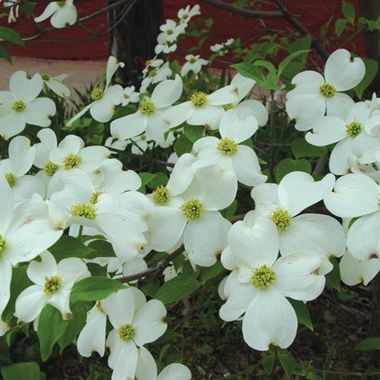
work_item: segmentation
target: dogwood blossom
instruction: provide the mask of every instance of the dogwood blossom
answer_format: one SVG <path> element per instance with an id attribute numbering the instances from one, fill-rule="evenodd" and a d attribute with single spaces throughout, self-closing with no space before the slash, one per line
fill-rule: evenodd
<path id="1" fill-rule="evenodd" d="M 10 77 L 10 91 L 0 91 L 0 134 L 5 140 L 22 132 L 27 124 L 36 125 L 40 127 L 48 127 L 51 123 L 51 118 L 56 112 L 56 108 L 55 104 L 51 99 L 38 97 L 42 90 L 43 86 L 43 81 L 40 75 L 36 74 L 29 80 L 25 71 L 17 71 Z"/>
<path id="2" fill-rule="evenodd" d="M 78 16 L 76 7 L 73 0 L 63 0 L 50 2 L 41 15 L 33 19 L 35 22 L 39 23 L 51 17 L 50 21 L 52 26 L 59 29 L 67 27 L 75 24 Z"/>
<path id="3" fill-rule="evenodd" d="M 70 293 L 74 283 L 91 275 L 83 261 L 77 258 L 69 258 L 61 260 L 58 264 L 52 255 L 47 251 L 40 254 L 41 262 L 33 261 L 28 265 L 27 274 L 30 280 L 35 284 L 25 289 L 17 298 L 15 315 L 21 320 L 25 322 L 30 322 L 36 319 L 46 304 L 50 304 L 56 308 L 61 312 L 64 319 L 71 319 L 71 312 L 69 302 Z"/>

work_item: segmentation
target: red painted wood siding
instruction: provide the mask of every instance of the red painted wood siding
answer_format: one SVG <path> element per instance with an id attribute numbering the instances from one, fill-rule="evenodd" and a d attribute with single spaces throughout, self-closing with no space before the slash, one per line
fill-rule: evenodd
<path id="1" fill-rule="evenodd" d="M 13 54 L 23 56 L 30 56 L 40 58 L 83 59 L 100 59 L 108 56 L 108 43 L 106 31 L 107 27 L 107 16 L 103 14 L 85 23 L 86 29 L 81 26 L 77 26 L 62 30 L 54 31 L 35 41 L 29 43 L 23 48 L 12 49 Z M 214 19 L 211 38 L 207 43 L 207 47 L 214 43 L 224 41 L 232 37 L 240 37 L 243 42 L 250 42 L 252 38 L 262 27 L 258 21 L 237 15 L 233 15 L 227 11 L 218 9 L 209 5 L 200 3 L 203 17 Z M 298 16 L 308 29 L 317 36 L 322 25 L 337 18 L 341 17 L 341 0 L 287 0 L 287 5 L 290 11 Z M 197 1 L 173 0 L 164 0 L 164 10 L 166 19 L 175 17 L 178 9 L 188 4 L 196 5 Z M 106 0 L 75 1 L 81 16 L 86 15 L 106 5 Z M 17 29 L 26 36 L 31 35 L 36 31 L 32 21 L 23 18 L 17 24 Z M 265 21 L 270 28 L 293 30 L 286 21 L 279 19 Z M 179 52 L 184 52 L 193 42 L 185 40 L 181 45 Z M 355 40 L 352 47 L 356 51 L 362 51 L 361 40 Z M 41 13 L 48 1 L 41 1 L 37 9 Z M 49 21 L 46 21 L 46 26 L 49 26 Z"/>

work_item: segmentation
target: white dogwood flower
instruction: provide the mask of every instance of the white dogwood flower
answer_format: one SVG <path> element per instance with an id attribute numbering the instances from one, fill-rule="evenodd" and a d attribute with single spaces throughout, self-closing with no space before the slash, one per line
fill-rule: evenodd
<path id="1" fill-rule="evenodd" d="M 108 122 L 113 116 L 116 105 L 121 104 L 124 98 L 124 89 L 119 85 L 111 85 L 112 78 L 119 67 L 124 67 L 124 63 L 118 62 L 116 58 L 112 56 L 110 56 L 107 63 L 106 74 L 106 80 L 105 87 L 96 87 L 92 90 L 91 95 L 92 102 L 85 107 L 77 114 L 66 123 L 69 127 L 73 122 L 77 120 L 89 110 L 92 117 L 99 122 Z"/>
<path id="2" fill-rule="evenodd" d="M 296 313 L 286 297 L 306 302 L 317 298 L 324 288 L 325 280 L 324 276 L 319 274 L 321 259 L 317 255 L 303 254 L 295 254 L 277 259 L 278 254 L 279 242 L 276 229 L 264 219 L 258 219 L 256 223 L 251 227 L 246 226 L 242 221 L 234 224 L 228 235 L 228 247 L 237 258 L 240 263 L 239 269 L 231 274 L 224 285 L 223 292 L 227 298 L 226 303 L 220 308 L 220 315 L 223 320 L 228 321 L 236 320 L 244 313 L 242 329 L 244 339 L 249 346 L 257 350 L 268 350 L 271 344 L 285 349 L 292 343 L 296 335 L 297 327 L 297 320 Z"/>
<path id="3" fill-rule="evenodd" d="M 200 56 L 198 55 L 194 55 L 190 54 L 185 56 L 186 62 L 183 66 L 181 70 L 181 76 L 185 76 L 191 71 L 192 71 L 194 75 L 198 74 L 201 70 L 203 66 L 208 64 L 208 61 L 204 59 L 200 58 Z"/>
<path id="4" fill-rule="evenodd" d="M 347 113 L 354 103 L 352 98 L 342 92 L 353 88 L 362 80 L 365 74 L 365 66 L 363 61 L 359 58 L 352 58 L 350 52 L 344 49 L 338 49 L 330 55 L 326 62 L 324 72 L 324 76 L 317 72 L 313 71 L 305 71 L 298 74 L 292 79 L 295 89 L 287 93 L 287 97 L 286 110 L 290 117 L 296 120 L 296 129 L 303 131 L 311 129 L 311 123 L 320 117 L 324 116 L 326 111 L 328 116 L 335 116 L 345 119 Z"/>
<path id="5" fill-rule="evenodd" d="M 166 310 L 162 302 L 157 300 L 151 300 L 147 302 L 143 293 L 136 288 L 130 287 L 127 289 L 118 291 L 102 302 L 103 309 L 107 314 L 112 325 L 113 329 L 108 336 L 106 343 L 111 352 L 108 361 L 109 366 L 113 369 L 112 380 L 124 380 L 127 378 L 135 378 L 138 360 L 138 348 L 154 341 L 164 334 L 167 328 L 165 320 L 166 314 Z"/>
<path id="6" fill-rule="evenodd" d="M 82 279 L 91 275 L 83 261 L 78 258 L 69 258 L 61 260 L 58 264 L 52 254 L 47 251 L 40 254 L 41 262 L 33 261 L 28 265 L 27 274 L 29 278 L 34 284 L 21 292 L 16 301 L 15 307 L 16 307 L 15 315 L 20 320 L 26 322 L 34 321 L 39 315 L 45 305 L 50 304 L 60 311 L 64 319 L 71 319 L 71 313 L 69 301 L 71 290 L 74 284 Z"/>
<path id="7" fill-rule="evenodd" d="M 42 90 L 43 86 L 43 81 L 40 75 L 36 74 L 29 80 L 25 71 L 17 71 L 10 77 L 10 91 L 0 91 L 0 134 L 5 140 L 22 132 L 27 124 L 36 125 L 40 127 L 48 127 L 51 123 L 51 117 L 55 115 L 56 111 L 55 103 L 51 99 L 38 97 Z"/>
<path id="8" fill-rule="evenodd" d="M 164 134 L 168 131 L 168 127 L 162 119 L 162 112 L 179 99 L 182 93 L 183 87 L 181 77 L 177 75 L 174 80 L 165 80 L 156 86 L 150 98 L 146 97 L 141 100 L 137 112 L 112 121 L 111 126 L 111 132 L 112 136 L 122 140 L 134 137 L 146 131 L 148 140 L 152 139 L 157 142 L 165 142 Z"/>
<path id="9" fill-rule="evenodd" d="M 48 74 L 48 73 L 44 72 L 46 73 L 41 73 L 41 76 L 43 80 L 47 87 L 57 95 L 61 97 L 66 97 L 70 96 L 70 91 L 67 86 L 63 84 L 63 81 L 69 76 L 65 74 L 63 74 L 53 77 Z"/>
<path id="10" fill-rule="evenodd" d="M 75 24 L 78 16 L 76 7 L 73 0 L 59 0 L 50 2 L 41 15 L 33 19 L 35 22 L 39 23 L 51 17 L 50 21 L 52 26 L 59 29 L 67 27 Z"/>

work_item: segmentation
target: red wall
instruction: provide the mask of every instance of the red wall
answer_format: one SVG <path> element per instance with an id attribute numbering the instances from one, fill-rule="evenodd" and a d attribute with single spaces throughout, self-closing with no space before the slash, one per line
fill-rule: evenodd
<path id="1" fill-rule="evenodd" d="M 63 30 L 53 31 L 35 41 L 29 43 L 24 47 L 12 49 L 12 54 L 17 55 L 44 58 L 79 59 L 99 59 L 107 57 L 108 53 L 107 44 L 107 22 L 106 15 L 103 14 L 85 23 L 86 29 L 79 25 Z M 200 1 L 170 0 L 164 0 L 166 18 L 174 18 L 178 9 L 188 4 L 201 4 L 202 16 L 207 18 L 212 17 L 214 21 L 211 37 L 206 47 L 214 43 L 224 41 L 232 37 L 240 37 L 243 42 L 249 42 L 259 32 L 264 29 L 258 21 L 230 13 L 224 10 L 217 9 Z M 328 21 L 341 17 L 341 0 L 287 0 L 287 5 L 289 10 L 298 17 L 311 32 L 317 36 L 322 25 Z M 105 6 L 106 0 L 76 1 L 81 17 Z M 34 35 L 35 27 L 30 20 L 22 19 L 17 24 L 17 28 L 25 36 Z M 285 21 L 280 19 L 266 21 L 268 27 L 273 28 L 292 31 L 292 27 Z M 361 51 L 361 43 L 356 40 L 351 48 L 357 51 Z M 38 7 L 36 14 L 42 11 L 49 1 L 42 1 Z M 191 46 L 191 41 L 184 41 L 184 48 Z M 46 20 L 46 26 L 51 25 Z"/>

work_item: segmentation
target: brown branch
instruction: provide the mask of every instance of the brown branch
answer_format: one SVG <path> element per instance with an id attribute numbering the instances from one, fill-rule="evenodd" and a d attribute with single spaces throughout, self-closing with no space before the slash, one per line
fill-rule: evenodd
<path id="1" fill-rule="evenodd" d="M 317 163 L 312 173 L 313 176 L 315 177 L 321 175 L 329 159 L 329 155 L 327 153 L 319 158 Z"/>
<path id="2" fill-rule="evenodd" d="M 324 47 L 321 44 L 297 18 L 291 13 L 289 11 L 285 5 L 282 0 L 276 0 L 276 2 L 283 15 L 283 16 L 288 22 L 290 24 L 304 36 L 310 35 L 309 36 L 311 37 L 312 45 L 312 46 L 319 55 L 325 60 L 328 58 L 328 54 Z"/>
<path id="3" fill-rule="evenodd" d="M 230 3 L 225 2 L 220 0 L 201 0 L 204 2 L 219 8 L 224 9 L 233 13 L 253 18 L 280 18 L 284 17 L 283 11 L 260 11 L 254 10 L 238 7 Z"/>
<path id="4" fill-rule="evenodd" d="M 119 279 L 120 282 L 124 283 L 140 279 L 159 270 L 163 270 L 167 267 L 168 267 L 170 263 L 172 260 L 180 255 L 184 252 L 184 247 L 182 246 L 176 250 L 172 253 L 170 254 L 164 259 L 160 261 L 154 266 L 146 270 L 132 275 L 126 276 L 122 278 Z"/>

